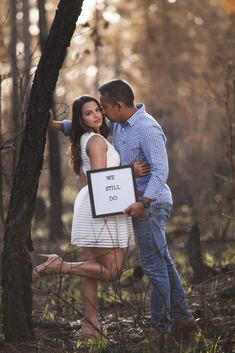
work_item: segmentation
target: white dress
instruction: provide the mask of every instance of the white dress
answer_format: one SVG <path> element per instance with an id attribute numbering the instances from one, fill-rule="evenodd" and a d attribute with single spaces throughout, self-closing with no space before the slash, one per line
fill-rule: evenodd
<path id="1" fill-rule="evenodd" d="M 73 219 L 72 224 L 71 243 L 81 247 L 94 247 L 111 248 L 116 247 L 125 248 L 130 245 L 134 245 L 134 235 L 132 222 L 131 218 L 124 214 L 104 217 L 100 218 L 93 218 L 91 208 L 88 187 L 87 185 L 82 188 L 75 199 Z M 81 155 L 83 163 L 82 166 L 83 171 L 86 175 L 86 171 L 91 169 L 89 158 L 86 153 L 86 146 L 88 141 L 91 136 L 95 135 L 95 133 L 91 132 L 89 133 L 85 133 L 81 138 Z M 107 167 L 114 167 L 120 165 L 120 160 L 118 152 L 115 149 L 105 138 L 108 147 L 107 154 Z"/>

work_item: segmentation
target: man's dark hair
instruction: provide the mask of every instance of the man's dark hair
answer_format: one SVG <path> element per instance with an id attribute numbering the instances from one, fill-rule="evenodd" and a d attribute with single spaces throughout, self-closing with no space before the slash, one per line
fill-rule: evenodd
<path id="1" fill-rule="evenodd" d="M 129 107 L 133 106 L 134 102 L 134 94 L 132 89 L 128 83 L 126 81 L 118 79 L 114 79 L 114 80 L 109 81 L 100 86 L 98 90 L 99 90 L 100 94 L 105 97 L 112 103 L 118 102 L 119 101 L 124 103 Z"/>

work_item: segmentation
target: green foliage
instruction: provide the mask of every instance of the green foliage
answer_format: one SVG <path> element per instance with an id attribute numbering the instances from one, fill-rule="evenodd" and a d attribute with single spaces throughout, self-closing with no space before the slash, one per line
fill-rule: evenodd
<path id="1" fill-rule="evenodd" d="M 205 264 L 209 266 L 209 267 L 213 267 L 214 266 L 216 262 L 213 255 L 211 253 L 207 252 L 205 252 L 204 256 L 204 260 Z"/>
<path id="2" fill-rule="evenodd" d="M 86 349 L 86 352 L 91 353 L 99 353 L 106 352 L 109 344 L 108 335 L 107 331 L 104 331 L 102 336 L 98 338 L 88 338 L 87 340 L 83 340 L 79 339 L 76 341 L 76 348 L 82 351 L 84 350 L 82 349 Z"/>
<path id="3" fill-rule="evenodd" d="M 108 343 L 107 332 L 104 332 L 104 336 L 102 336 L 98 339 L 89 339 L 88 342 L 89 346 L 90 344 L 89 353 L 99 353 L 103 352 L 107 349 L 108 345 Z"/>
<path id="4" fill-rule="evenodd" d="M 227 250 L 224 251 L 221 255 L 221 265 L 224 266 L 231 265 L 229 264 L 234 264 L 235 262 L 235 247 L 228 244 L 227 246 Z"/>
<path id="5" fill-rule="evenodd" d="M 78 191 L 77 189 L 69 185 L 66 185 L 63 189 L 63 199 L 65 203 L 69 203 L 73 204 L 74 201 L 77 195 Z"/>
<path id="6" fill-rule="evenodd" d="M 207 339 L 201 330 L 196 334 L 196 341 L 197 341 L 199 348 L 200 346 L 202 347 L 199 352 L 200 353 L 219 353 L 221 352 L 221 348 L 219 344 L 220 339 L 220 335 L 219 337 L 215 337 L 212 339 Z M 193 351 L 191 353 L 198 352 L 198 350 Z"/>
<path id="7" fill-rule="evenodd" d="M 181 252 L 177 253 L 174 257 L 174 259 L 175 263 L 179 266 L 183 266 L 182 267 L 186 265 L 187 260 L 185 255 Z"/>
<path id="8" fill-rule="evenodd" d="M 49 305 L 47 304 L 43 313 L 42 318 L 42 319 L 47 321 L 51 321 L 55 319 L 55 315 L 54 312 L 49 310 Z"/>
<path id="9" fill-rule="evenodd" d="M 205 336 L 201 330 L 200 330 L 192 336 L 186 337 L 181 340 L 182 341 L 177 341 L 175 342 L 177 350 L 175 351 L 172 346 L 172 352 L 183 353 L 219 353 L 221 352 L 221 348 L 219 343 L 220 341 L 220 337 L 221 336 L 210 339 L 206 337 Z M 169 352 L 171 351 L 170 349 Z"/>

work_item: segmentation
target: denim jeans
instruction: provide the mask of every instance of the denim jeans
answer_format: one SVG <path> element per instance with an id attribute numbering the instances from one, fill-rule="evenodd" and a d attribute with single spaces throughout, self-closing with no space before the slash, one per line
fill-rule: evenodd
<path id="1" fill-rule="evenodd" d="M 183 320 L 190 320 L 194 318 L 188 309 L 187 303 L 184 297 L 184 290 L 178 273 L 169 252 L 165 237 L 167 223 L 170 216 L 171 205 L 167 203 L 161 204 L 155 204 L 146 210 L 144 217 L 133 219 L 134 230 L 140 251 L 140 256 L 145 274 L 146 274 L 151 282 L 151 327 L 159 330 L 163 332 L 169 332 L 172 321 Z"/>

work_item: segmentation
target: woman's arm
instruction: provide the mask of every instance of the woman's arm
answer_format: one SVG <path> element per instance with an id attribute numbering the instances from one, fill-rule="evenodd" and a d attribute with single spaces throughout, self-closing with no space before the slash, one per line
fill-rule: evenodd
<path id="1" fill-rule="evenodd" d="M 108 147 L 106 142 L 105 142 L 104 138 L 98 135 L 93 135 L 89 140 L 87 144 L 86 151 L 88 156 L 90 160 L 91 170 L 105 168 L 107 167 L 107 151 Z"/>
<path id="2" fill-rule="evenodd" d="M 49 116 L 48 127 L 49 127 L 56 130 L 63 132 L 64 132 L 64 125 L 63 121 L 58 121 L 54 120 L 54 116 L 52 111 L 50 109 L 49 111 Z"/>

